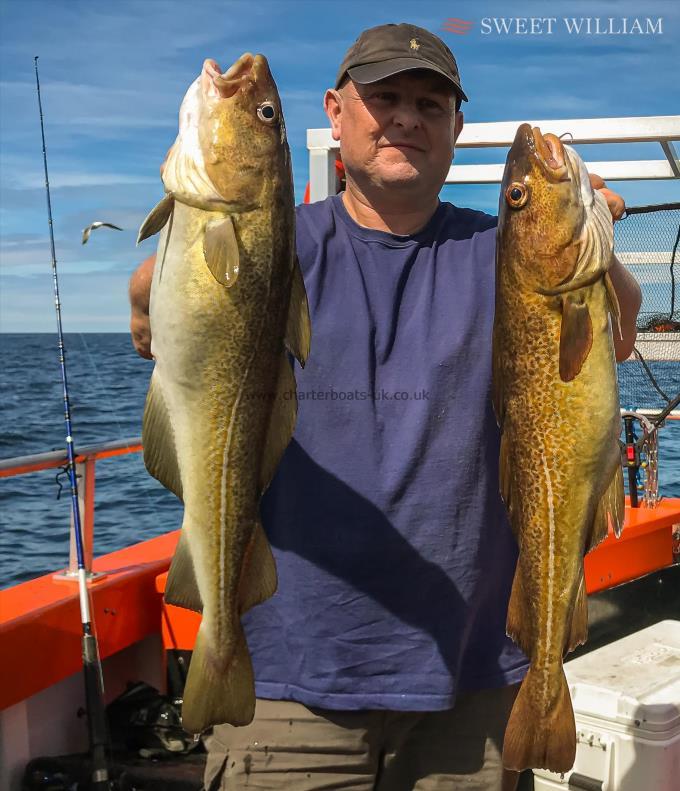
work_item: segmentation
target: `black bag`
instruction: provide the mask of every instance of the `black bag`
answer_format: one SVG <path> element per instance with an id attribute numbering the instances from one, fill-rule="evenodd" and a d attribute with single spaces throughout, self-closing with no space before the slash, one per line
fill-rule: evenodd
<path id="1" fill-rule="evenodd" d="M 129 685 L 127 690 L 107 707 L 107 714 L 114 751 L 121 748 L 132 751 L 137 751 L 144 757 L 161 758 L 165 755 L 186 754 L 195 750 L 202 745 L 201 741 L 186 733 L 181 724 L 181 701 L 162 695 L 153 687 L 143 682 Z"/>

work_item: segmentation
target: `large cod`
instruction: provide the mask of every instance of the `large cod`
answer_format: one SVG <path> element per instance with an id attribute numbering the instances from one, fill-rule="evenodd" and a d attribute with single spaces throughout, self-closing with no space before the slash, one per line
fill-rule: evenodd
<path id="1" fill-rule="evenodd" d="M 500 486 L 520 552 L 508 610 L 507 632 L 528 656 L 531 665 L 514 704 L 505 735 L 503 761 L 507 769 L 543 768 L 562 773 L 573 767 L 576 747 L 574 715 L 562 663 L 563 656 L 587 639 L 587 609 L 582 557 L 612 530 L 619 535 L 625 512 L 619 444 L 620 418 L 612 328 L 620 328 L 619 305 L 608 273 L 613 255 L 613 223 L 604 198 L 591 188 L 586 168 L 577 154 L 556 137 L 524 124 L 519 127 L 507 159 L 501 191 L 497 240 L 497 274 L 493 353 L 493 394 L 495 411 L 501 429 Z"/>
<path id="2" fill-rule="evenodd" d="M 252 664 L 239 618 L 245 611 L 270 597 L 277 587 L 275 563 L 259 517 L 259 502 L 293 433 L 296 414 L 296 389 L 287 349 L 303 364 L 309 354 L 310 332 L 307 300 L 295 252 L 294 202 L 289 152 L 278 92 L 264 56 L 245 53 L 223 74 L 215 60 L 205 60 L 200 77 L 191 85 L 180 108 L 179 134 L 160 169 L 166 195 L 142 224 L 138 241 L 161 231 L 149 303 L 154 364 L 143 420 L 144 461 L 150 473 L 185 502 L 181 536 L 167 580 L 165 600 L 203 613 L 185 689 L 182 719 L 186 731 L 198 732 L 215 723 L 247 724 L 253 718 L 255 701 Z"/>

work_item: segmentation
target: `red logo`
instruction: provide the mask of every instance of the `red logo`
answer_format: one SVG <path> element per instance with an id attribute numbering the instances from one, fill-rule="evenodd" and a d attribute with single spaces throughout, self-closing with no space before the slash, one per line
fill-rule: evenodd
<path id="1" fill-rule="evenodd" d="M 473 23 L 472 21 L 468 21 L 457 18 L 449 18 L 444 21 L 442 28 L 448 32 L 460 35 L 467 34 L 472 29 Z"/>

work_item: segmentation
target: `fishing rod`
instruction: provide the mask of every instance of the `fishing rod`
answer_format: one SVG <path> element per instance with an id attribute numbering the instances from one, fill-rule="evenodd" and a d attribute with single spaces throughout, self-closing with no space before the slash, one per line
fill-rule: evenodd
<path id="1" fill-rule="evenodd" d="M 40 120 L 50 243 L 53 286 L 56 314 L 59 357 L 63 390 L 64 415 L 66 432 L 67 470 L 70 487 L 78 573 L 79 598 L 82 629 L 82 657 L 91 762 L 90 789 L 94 791 L 108 791 L 112 788 L 109 770 L 109 739 L 104 704 L 103 673 L 91 613 L 83 546 L 77 482 L 70 402 L 69 398 L 57 270 L 44 126 L 38 69 L 38 56 L 34 56 L 34 61 Z"/>

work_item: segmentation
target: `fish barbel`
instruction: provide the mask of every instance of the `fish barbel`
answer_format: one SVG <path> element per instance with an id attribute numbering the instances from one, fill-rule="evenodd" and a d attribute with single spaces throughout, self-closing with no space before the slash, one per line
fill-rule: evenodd
<path id="1" fill-rule="evenodd" d="M 527 655 L 530 665 L 513 707 L 505 734 L 503 762 L 507 769 L 544 768 L 557 772 L 567 772 L 574 764 L 576 743 L 574 715 L 562 663 L 564 655 L 587 639 L 587 606 L 583 566 L 584 555 L 606 537 L 610 527 L 618 536 L 624 519 L 623 482 L 619 448 L 620 418 L 612 326 L 619 326 L 619 305 L 608 273 L 613 255 L 613 224 L 605 199 L 590 186 L 587 170 L 576 152 L 551 135 L 523 123 L 519 128 L 507 159 L 501 191 L 497 237 L 496 296 L 493 349 L 493 404 L 501 430 L 500 488 L 520 551 L 508 609 L 507 632 Z"/>
<path id="2" fill-rule="evenodd" d="M 143 419 L 144 460 L 149 472 L 184 501 L 184 514 L 181 535 L 167 581 L 165 600 L 203 613 L 185 688 L 182 719 L 186 731 L 197 733 L 216 723 L 248 724 L 253 718 L 255 701 L 253 670 L 240 619 L 245 611 L 270 597 L 276 589 L 275 563 L 259 517 L 259 502 L 293 433 L 297 406 L 294 378 L 287 349 L 303 364 L 309 354 L 310 332 L 307 299 L 295 252 L 294 203 L 290 158 L 279 96 L 265 57 L 246 53 L 223 74 L 215 60 L 206 60 L 199 78 L 191 85 L 181 105 L 179 134 L 160 169 L 166 194 L 140 228 L 139 240 L 161 231 L 150 297 L 151 351 L 155 361 Z"/>

